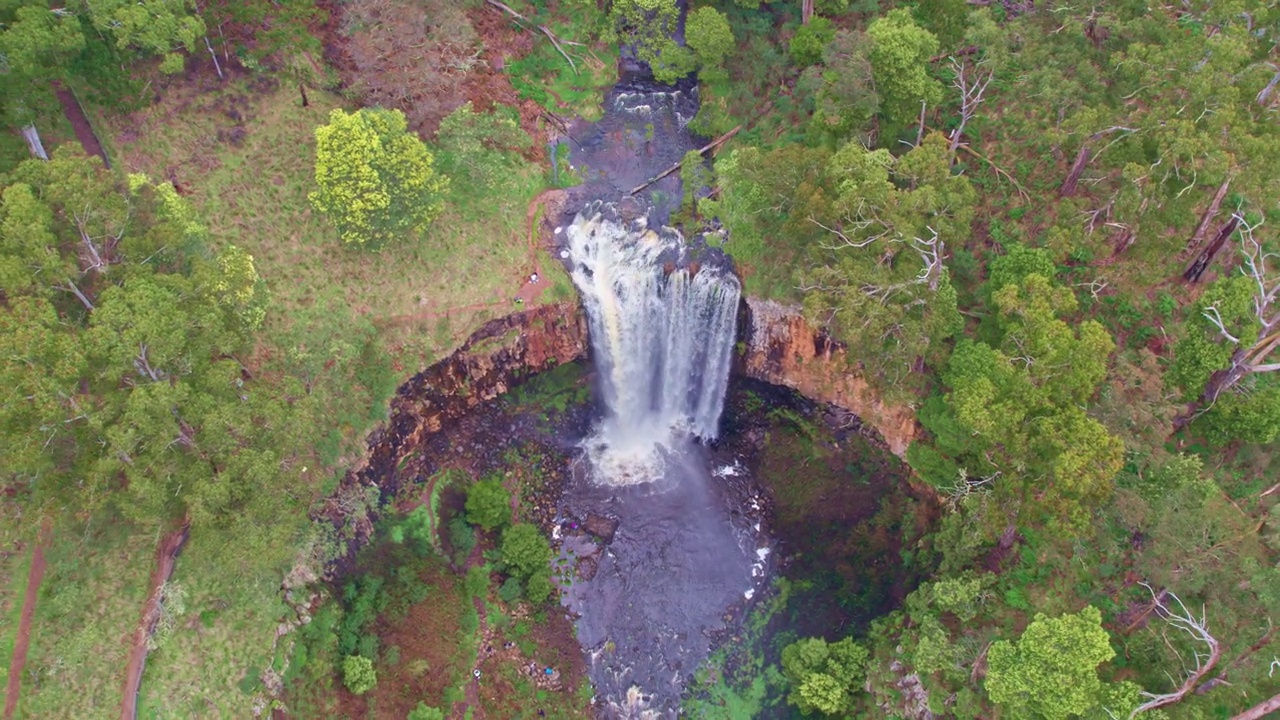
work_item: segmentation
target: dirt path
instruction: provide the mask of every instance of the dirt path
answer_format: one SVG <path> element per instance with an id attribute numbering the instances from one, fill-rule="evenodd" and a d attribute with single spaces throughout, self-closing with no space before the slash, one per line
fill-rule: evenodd
<path id="1" fill-rule="evenodd" d="M 100 157 L 107 168 L 112 167 L 100 141 L 96 136 L 88 119 L 75 95 L 67 88 L 56 86 L 55 92 L 62 107 L 65 116 L 71 125 L 84 151 L 87 155 Z"/>
<path id="2" fill-rule="evenodd" d="M 189 520 L 162 538 L 157 550 L 156 566 L 151 577 L 151 590 L 142 611 L 141 620 L 134 634 L 127 666 L 121 710 L 121 720 L 135 720 L 139 690 L 148 650 L 148 641 L 160 619 L 163 586 L 172 574 L 176 558 L 189 536 Z"/>
<path id="3" fill-rule="evenodd" d="M 3 714 L 3 720 L 10 720 L 15 712 L 20 691 L 22 672 L 24 668 L 30 639 L 31 627 L 39 590 L 46 568 L 44 549 L 48 544 L 51 525 L 49 519 L 44 520 L 37 545 L 33 550 L 30 569 L 16 638 L 8 673 Z"/>

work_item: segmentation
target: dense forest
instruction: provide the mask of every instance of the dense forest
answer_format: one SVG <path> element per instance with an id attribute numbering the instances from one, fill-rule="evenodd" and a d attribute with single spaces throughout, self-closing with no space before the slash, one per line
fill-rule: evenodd
<path id="1" fill-rule="evenodd" d="M 302 710 L 322 685 L 368 693 L 389 653 L 364 640 L 381 612 L 434 598 L 453 615 L 435 621 L 446 642 L 479 645 L 473 600 L 547 606 L 551 552 L 534 523 L 511 521 L 512 495 L 493 477 L 471 484 L 455 521 L 384 511 L 379 558 L 415 570 L 353 581 L 288 643 L 300 597 L 356 531 L 323 520 L 400 382 L 453 350 L 482 322 L 529 306 L 571 299 L 573 286 L 532 232 L 539 193 L 575 183 L 567 121 L 598 118 L 620 54 L 647 62 L 659 83 L 695 78 L 702 106 L 688 127 L 711 144 L 684 157 L 679 225 L 688 234 L 721 227 L 747 294 L 793 304 L 847 347 L 849 365 L 886 403 L 911 407 L 920 428 L 905 457 L 914 485 L 937 500 L 942 517 L 894 559 L 923 577 L 899 608 L 865 626 L 790 641 L 695 706 L 704 717 L 1261 718 L 1279 710 L 1280 457 L 1280 8 L 1263 0 L 1080 3 L 1000 0 L 804 0 L 800 2 L 633 0 L 145 0 L 0 0 L 0 567 L 0 655 L 8 665 L 5 717 L 99 717 L 135 702 L 120 691 L 140 612 L 147 665 L 136 711 L 154 717 L 327 716 Z M 473 700 L 444 680 L 408 717 L 471 716 Z M 151 578 L 157 543 L 181 535 L 174 577 Z M 563 717 L 584 717 L 591 688 L 566 688 Z M 373 511 L 401 500 L 374 494 L 341 500 Z M 430 674 L 452 668 L 472 665 L 445 654 Z"/>

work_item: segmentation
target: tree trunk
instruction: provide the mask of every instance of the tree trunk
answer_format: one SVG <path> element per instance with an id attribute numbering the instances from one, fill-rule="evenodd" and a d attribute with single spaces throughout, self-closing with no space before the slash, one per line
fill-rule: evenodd
<path id="1" fill-rule="evenodd" d="M 1227 192 L 1232 179 L 1229 177 L 1222 182 L 1209 206 L 1202 216 L 1200 222 L 1186 246 L 1188 252 L 1198 247 L 1203 241 L 1211 223 L 1218 213 L 1222 202 Z"/>
<path id="2" fill-rule="evenodd" d="M 21 128 L 21 133 L 29 148 L 31 155 L 36 158 L 47 161 L 49 158 L 43 145 L 37 129 L 34 124 L 30 124 Z"/>
<path id="3" fill-rule="evenodd" d="M 1222 393 L 1235 385 L 1249 372 L 1249 367 L 1246 361 L 1248 352 L 1244 349 L 1239 349 L 1232 355 L 1230 368 L 1215 372 L 1206 385 L 1202 398 L 1203 404 L 1207 405 L 1213 403 Z"/>
<path id="4" fill-rule="evenodd" d="M 1067 197 L 1074 195 L 1079 180 L 1092 154 L 1087 142 L 1080 149 L 1077 155 L 1070 171 L 1059 192 L 1060 196 Z"/>
<path id="5" fill-rule="evenodd" d="M 1183 274 L 1183 279 L 1192 283 L 1199 282 L 1204 273 L 1210 265 L 1215 257 L 1236 229 L 1239 223 L 1239 218 L 1233 216 L 1219 231 L 1212 243 L 1193 261 Z"/>
<path id="6" fill-rule="evenodd" d="M 206 34 L 204 39 L 207 49 L 211 56 L 219 79 L 225 79 L 225 77 L 221 65 L 218 60 L 215 52 Z"/>
<path id="7" fill-rule="evenodd" d="M 1269 699 L 1231 718 L 1231 720 L 1259 720 L 1280 709 L 1280 693 Z"/>
<path id="8" fill-rule="evenodd" d="M 802 24 L 805 25 L 809 24 L 814 14 L 814 0 L 802 0 Z"/>
<path id="9" fill-rule="evenodd" d="M 309 103 L 307 95 L 305 91 L 305 85 L 299 82 L 299 89 L 301 97 L 302 107 L 307 108 L 309 105 Z"/>
<path id="10" fill-rule="evenodd" d="M 72 280 L 68 279 L 67 282 L 67 287 L 65 289 L 73 293 L 86 309 L 91 312 L 95 310 L 95 307 Z"/>

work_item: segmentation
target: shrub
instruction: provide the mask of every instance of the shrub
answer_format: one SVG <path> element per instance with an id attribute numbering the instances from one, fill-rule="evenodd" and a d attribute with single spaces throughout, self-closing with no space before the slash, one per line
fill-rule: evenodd
<path id="1" fill-rule="evenodd" d="M 346 656 L 343 662 L 344 685 L 354 694 L 361 695 L 372 689 L 377 684 L 377 678 L 372 662 L 369 658 L 357 655 Z"/>
<path id="2" fill-rule="evenodd" d="M 523 593 L 523 589 L 519 579 L 509 576 L 499 589 L 498 596 L 502 601 L 510 604 L 519 600 Z"/>
<path id="3" fill-rule="evenodd" d="M 822 17 L 814 17 L 809 24 L 800 27 L 790 41 L 789 50 L 793 62 L 800 67 L 806 67 L 820 62 L 823 58 L 823 54 L 826 47 L 835 38 L 835 28 L 831 21 Z"/>
<path id="4" fill-rule="evenodd" d="M 445 716 L 443 711 L 426 705 L 425 702 L 421 702 L 407 715 L 407 720 L 444 720 Z"/>
<path id="5" fill-rule="evenodd" d="M 511 515 L 511 495 L 503 486 L 500 478 L 493 477 L 482 480 L 471 487 L 465 504 L 468 521 L 486 530 L 493 530 L 508 523 Z"/>

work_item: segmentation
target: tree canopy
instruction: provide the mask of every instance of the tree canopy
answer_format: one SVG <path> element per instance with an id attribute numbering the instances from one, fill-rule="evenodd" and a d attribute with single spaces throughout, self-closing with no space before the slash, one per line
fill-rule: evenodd
<path id="1" fill-rule="evenodd" d="M 443 209 L 441 196 L 448 187 L 449 179 L 436 171 L 434 153 L 419 139 L 409 133 L 404 114 L 398 110 L 362 109 L 350 114 L 340 108 L 331 111 L 329 124 L 316 129 L 316 190 L 310 194 L 311 205 L 331 218 L 345 243 L 358 247 L 375 249 L 423 230 Z"/>

